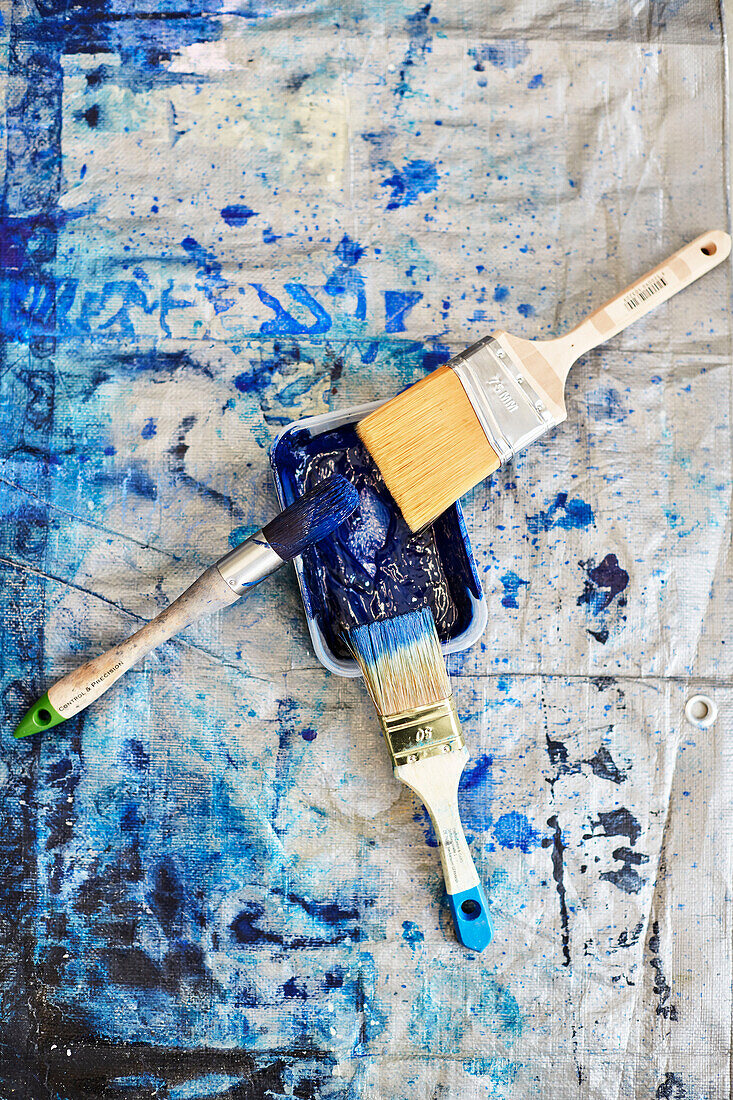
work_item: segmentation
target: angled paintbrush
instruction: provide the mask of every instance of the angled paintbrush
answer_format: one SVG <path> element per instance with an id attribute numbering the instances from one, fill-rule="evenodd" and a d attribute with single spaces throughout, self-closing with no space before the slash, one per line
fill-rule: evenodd
<path id="1" fill-rule="evenodd" d="M 367 416 L 356 429 L 413 532 L 420 529 L 516 453 L 566 418 L 564 384 L 571 366 L 585 352 L 606 341 L 723 261 L 730 253 L 731 239 L 724 231 L 711 231 L 695 239 L 598 309 L 563 337 L 534 342 L 497 330 Z"/>
<path id="2" fill-rule="evenodd" d="M 433 617 L 429 609 L 425 609 L 349 630 L 348 639 L 378 713 L 394 767 L 394 775 L 414 791 L 428 810 L 438 839 L 448 899 L 458 940 L 466 947 L 481 952 L 493 938 L 487 903 L 465 837 L 458 810 L 458 784 L 469 755 L 464 743 L 452 692 Z"/>
<path id="3" fill-rule="evenodd" d="M 268 575 L 335 530 L 359 505 L 359 493 L 349 481 L 337 475 L 323 481 L 297 500 L 265 526 L 211 566 L 173 603 L 129 638 L 60 679 L 26 712 L 15 730 L 16 738 L 50 729 L 81 711 L 108 690 L 124 673 L 147 653 L 198 619 L 233 603 Z"/>

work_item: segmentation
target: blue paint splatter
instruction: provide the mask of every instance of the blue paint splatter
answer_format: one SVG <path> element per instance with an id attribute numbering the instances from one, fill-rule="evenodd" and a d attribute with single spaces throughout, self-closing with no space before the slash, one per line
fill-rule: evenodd
<path id="1" fill-rule="evenodd" d="M 468 53 L 475 61 L 474 69 L 482 73 L 485 67 L 483 63 L 487 61 L 493 66 L 504 69 L 513 69 L 519 66 L 526 60 L 530 53 L 529 47 L 525 43 L 514 41 L 507 41 L 488 44 L 483 44 L 477 47 L 469 49 Z"/>
<path id="2" fill-rule="evenodd" d="M 461 816 L 467 829 L 486 832 L 492 824 L 491 804 L 493 797 L 493 756 L 484 753 L 474 761 L 469 761 L 461 779 L 459 791 L 459 801 Z"/>
<path id="3" fill-rule="evenodd" d="M 577 601 L 577 605 L 588 604 L 593 612 L 597 613 L 607 608 L 613 599 L 625 591 L 630 579 L 627 571 L 621 567 L 615 554 L 609 554 L 596 566 L 589 562 L 581 563 L 587 571 L 587 578 L 583 591 Z"/>
<path id="4" fill-rule="evenodd" d="M 535 311 L 534 307 L 530 304 L 526 303 L 522 303 L 517 306 L 517 312 L 524 317 L 528 318 L 535 315 Z"/>
<path id="5" fill-rule="evenodd" d="M 235 304 L 235 299 L 225 299 L 220 297 L 220 292 L 228 287 L 229 283 L 222 276 L 222 265 L 217 259 L 214 253 L 206 249 L 190 236 L 185 238 L 181 243 L 184 250 L 197 264 L 197 286 L 204 294 L 208 301 L 212 303 L 217 314 L 226 311 Z"/>
<path id="6" fill-rule="evenodd" d="M 587 394 L 586 403 L 589 415 L 598 421 L 609 420 L 622 420 L 625 414 L 618 391 L 611 387 L 603 386 Z"/>
<path id="7" fill-rule="evenodd" d="M 239 227 L 245 225 L 253 217 L 257 216 L 258 213 L 245 205 L 232 204 L 225 207 L 220 211 L 221 216 L 227 225 L 231 227 Z"/>
<path id="8" fill-rule="evenodd" d="M 504 607 L 509 608 L 518 609 L 517 595 L 522 586 L 528 586 L 529 582 L 520 578 L 514 571 L 509 571 L 502 575 L 500 579 L 505 591 L 505 595 L 502 598 L 501 602 Z"/>
<path id="9" fill-rule="evenodd" d="M 536 516 L 527 516 L 527 527 L 531 534 L 535 535 L 556 527 L 566 530 L 586 528 L 594 524 L 594 517 L 591 507 L 580 498 L 569 498 L 567 492 L 559 492 L 546 511 L 540 511 Z"/>
<path id="10" fill-rule="evenodd" d="M 143 427 L 141 433 L 142 438 L 146 440 L 151 439 L 157 432 L 156 422 L 154 418 L 148 418 Z"/>
<path id="11" fill-rule="evenodd" d="M 384 291 L 385 307 L 385 333 L 405 332 L 405 318 L 408 311 L 422 299 L 423 295 L 420 291 Z"/>
<path id="12" fill-rule="evenodd" d="M 500 303 L 507 300 L 509 296 L 509 290 L 506 286 L 498 285 L 494 288 L 493 297 L 494 301 Z"/>
<path id="13" fill-rule="evenodd" d="M 526 853 L 542 844 L 543 836 L 536 831 L 527 817 L 519 812 L 513 811 L 501 816 L 493 825 L 493 834 L 498 844 L 504 848 L 511 849 L 517 848 Z"/>
<path id="14" fill-rule="evenodd" d="M 365 249 L 357 242 L 353 240 L 345 233 L 335 250 L 335 254 L 342 263 L 348 266 L 356 265 L 361 258 L 365 255 Z"/>
<path id="15" fill-rule="evenodd" d="M 543 78 L 543 74 L 539 73 L 534 75 L 531 79 L 528 84 L 528 89 L 535 89 L 539 88 L 544 87 Z"/>
<path id="16" fill-rule="evenodd" d="M 381 186 L 391 188 L 391 195 L 386 210 L 394 210 L 415 202 L 421 194 L 426 194 L 436 189 L 438 184 L 438 173 L 434 163 L 424 160 L 414 160 L 408 162 L 400 169 L 394 168 L 393 174 L 382 182 Z"/>
<path id="17" fill-rule="evenodd" d="M 317 730 L 312 727 L 306 727 L 301 731 L 301 735 L 304 740 L 311 742 L 316 739 L 317 735 Z"/>
<path id="18" fill-rule="evenodd" d="M 420 944 L 424 942 L 424 935 L 416 923 L 406 919 L 402 924 L 403 929 L 402 938 L 407 943 L 414 949 Z"/>

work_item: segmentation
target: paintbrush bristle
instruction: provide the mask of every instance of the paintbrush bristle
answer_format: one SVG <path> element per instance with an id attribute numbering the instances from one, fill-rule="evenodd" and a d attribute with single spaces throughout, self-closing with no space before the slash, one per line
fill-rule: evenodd
<path id="1" fill-rule="evenodd" d="M 311 545 L 332 533 L 359 505 L 359 494 L 355 487 L 341 475 L 333 475 L 314 487 L 288 507 L 263 528 L 263 534 L 270 546 L 284 561 L 288 561 L 300 554 Z"/>
<path id="2" fill-rule="evenodd" d="M 390 492 L 411 529 L 416 532 L 435 519 L 461 496 L 499 467 L 501 461 L 488 442 L 485 433 L 458 377 L 450 367 L 444 366 L 377 409 L 356 426 L 359 436 L 374 460 Z"/>
<path id="3" fill-rule="evenodd" d="M 451 696 L 451 688 L 432 613 L 428 608 L 390 619 L 353 628 L 349 632 L 350 644 L 378 713 L 383 717 L 400 713 L 446 700 Z"/>

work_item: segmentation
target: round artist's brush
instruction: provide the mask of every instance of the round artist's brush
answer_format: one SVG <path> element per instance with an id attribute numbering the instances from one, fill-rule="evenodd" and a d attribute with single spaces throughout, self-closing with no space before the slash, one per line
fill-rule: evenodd
<path id="1" fill-rule="evenodd" d="M 469 756 L 465 746 L 433 617 L 429 609 L 422 610 L 349 630 L 348 639 L 378 713 L 394 766 L 394 774 L 417 794 L 429 812 L 437 836 L 447 892 L 457 937 L 464 946 L 480 952 L 491 942 L 492 934 L 486 899 L 465 838 L 458 810 L 458 783 Z"/>
<path id="2" fill-rule="evenodd" d="M 17 738 L 49 729 L 78 713 L 99 697 L 144 655 L 200 618 L 235 602 L 249 589 L 314 543 L 329 535 L 355 510 L 359 502 L 358 491 L 344 477 L 334 476 L 322 482 L 291 505 L 265 526 L 211 566 L 172 604 L 128 639 L 60 679 L 27 711 L 13 734 Z"/>

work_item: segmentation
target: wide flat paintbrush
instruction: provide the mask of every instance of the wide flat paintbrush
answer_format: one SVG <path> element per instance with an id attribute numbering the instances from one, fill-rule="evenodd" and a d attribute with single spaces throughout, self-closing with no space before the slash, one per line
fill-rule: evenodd
<path id="1" fill-rule="evenodd" d="M 419 530 L 516 453 L 567 417 L 563 389 L 570 367 L 583 354 L 617 334 L 723 261 L 731 250 L 731 237 L 722 231 L 711 231 L 695 239 L 596 310 L 564 337 L 534 342 L 497 330 L 370 414 L 356 428 L 413 532 Z"/>
<path id="2" fill-rule="evenodd" d="M 465 746 L 433 617 L 428 608 L 349 630 L 348 639 L 378 713 L 394 767 L 394 775 L 413 790 L 423 802 L 431 818 L 439 844 L 448 899 L 458 939 L 465 946 L 481 952 L 493 938 L 487 903 L 465 837 L 458 810 L 458 782 L 469 756 Z"/>
<path id="3" fill-rule="evenodd" d="M 51 728 L 80 712 L 109 689 L 126 671 L 146 654 L 198 619 L 235 602 L 249 589 L 314 543 L 327 536 L 355 510 L 359 502 L 358 491 L 345 479 L 337 474 L 320 483 L 278 515 L 260 531 L 250 537 L 210 567 L 172 604 L 128 639 L 57 681 L 25 714 L 15 730 L 15 737 L 22 737 Z"/>

